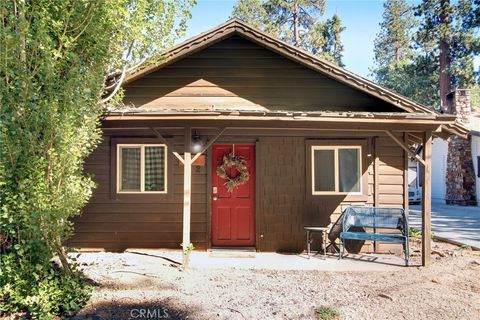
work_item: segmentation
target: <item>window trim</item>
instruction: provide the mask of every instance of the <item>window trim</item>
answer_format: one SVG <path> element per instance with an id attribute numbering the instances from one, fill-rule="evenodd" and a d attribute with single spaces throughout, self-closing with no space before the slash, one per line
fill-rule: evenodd
<path id="1" fill-rule="evenodd" d="M 118 143 L 116 146 L 116 193 L 119 194 L 168 194 L 168 148 L 166 144 L 146 143 Z M 122 147 L 135 147 L 140 148 L 140 191 L 121 191 L 121 180 L 120 178 L 121 170 L 120 164 L 121 152 L 120 153 Z M 164 147 L 164 191 L 145 191 L 145 147 Z"/>
<path id="2" fill-rule="evenodd" d="M 311 172 L 310 170 L 311 178 L 311 194 L 314 195 L 363 195 L 363 177 L 362 170 L 363 166 L 362 161 L 362 145 L 311 145 L 310 149 L 311 157 Z M 359 172 L 359 184 L 360 190 L 355 192 L 339 192 L 339 171 L 338 154 L 340 149 L 355 149 L 359 150 L 358 158 L 359 162 L 358 164 Z M 314 158 L 315 150 L 334 150 L 334 165 L 335 191 L 315 191 L 315 163 Z"/>

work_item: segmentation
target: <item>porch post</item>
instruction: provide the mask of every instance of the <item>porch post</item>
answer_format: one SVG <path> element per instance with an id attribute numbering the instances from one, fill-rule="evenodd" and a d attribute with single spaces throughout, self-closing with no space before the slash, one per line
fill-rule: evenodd
<path id="1" fill-rule="evenodd" d="M 182 239 L 183 259 L 183 266 L 187 267 L 189 262 L 190 236 L 190 228 L 191 206 L 191 159 L 191 127 L 186 127 L 184 132 L 185 136 L 184 157 L 184 187 L 183 210 L 183 235 Z"/>
<path id="2" fill-rule="evenodd" d="M 422 266 L 429 266 L 431 262 L 431 165 L 432 143 L 432 131 L 427 131 L 423 133 L 423 150 L 424 172 L 422 179 Z"/>

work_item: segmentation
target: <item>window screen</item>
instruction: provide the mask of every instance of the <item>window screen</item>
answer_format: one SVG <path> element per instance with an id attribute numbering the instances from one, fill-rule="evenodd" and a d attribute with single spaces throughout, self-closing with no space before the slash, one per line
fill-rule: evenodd
<path id="1" fill-rule="evenodd" d="M 165 160 L 164 147 L 160 146 L 155 146 L 151 147 L 145 146 L 145 172 L 144 187 L 145 191 L 165 191 L 165 167 L 164 169 Z"/>
<path id="2" fill-rule="evenodd" d="M 334 150 L 314 150 L 314 191 L 335 191 L 335 157 Z"/>
<path id="3" fill-rule="evenodd" d="M 141 179 L 141 147 L 121 147 L 121 191 L 140 191 Z"/>
<path id="4" fill-rule="evenodd" d="M 360 184 L 359 149 L 338 149 L 339 173 L 339 192 L 360 192 Z"/>

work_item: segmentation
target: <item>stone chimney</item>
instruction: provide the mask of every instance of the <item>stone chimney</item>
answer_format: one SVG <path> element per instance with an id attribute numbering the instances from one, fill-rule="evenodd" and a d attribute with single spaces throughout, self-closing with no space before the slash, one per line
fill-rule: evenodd
<path id="1" fill-rule="evenodd" d="M 458 205 L 477 205 L 475 186 L 475 179 L 471 148 L 471 137 L 467 140 L 461 138 L 456 136 L 449 137 L 447 162 L 446 183 L 446 203 Z M 448 110 L 457 115 L 458 119 L 468 127 L 470 120 L 471 110 L 470 91 L 467 89 L 458 89 L 447 95 L 448 105 Z"/>

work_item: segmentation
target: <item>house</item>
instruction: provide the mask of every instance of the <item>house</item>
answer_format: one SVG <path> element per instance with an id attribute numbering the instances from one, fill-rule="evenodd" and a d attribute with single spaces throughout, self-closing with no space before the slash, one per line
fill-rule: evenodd
<path id="1" fill-rule="evenodd" d="M 448 96 L 452 99 L 458 115 L 469 130 L 469 139 L 466 144 L 467 148 L 466 153 L 463 157 L 457 159 L 457 163 L 452 163 L 451 172 L 450 176 L 464 184 L 460 189 L 456 183 L 451 188 L 447 188 L 448 183 L 447 179 L 448 157 L 449 145 L 448 141 L 438 138 L 433 139 L 432 154 L 432 199 L 435 201 L 442 201 L 453 204 L 462 204 L 475 205 L 479 202 L 480 196 L 480 174 L 479 170 L 480 164 L 480 114 L 477 110 L 472 112 L 470 94 L 469 90 L 465 89 L 457 89 Z M 414 178 L 416 175 L 415 170 L 411 170 L 413 174 L 410 175 L 411 185 L 415 184 Z M 469 169 L 467 177 L 465 170 L 466 166 Z M 411 162 L 412 166 L 417 166 L 416 163 Z M 454 194 L 457 192 L 463 192 L 460 194 Z M 470 165 L 464 163 L 468 161 Z M 449 196 L 446 192 L 450 192 Z M 450 201 L 454 199 L 457 201 Z"/>
<path id="2" fill-rule="evenodd" d="M 429 200 L 430 158 L 432 136 L 465 135 L 466 131 L 452 115 L 442 115 L 328 62 L 276 39 L 234 18 L 165 52 L 161 63 L 147 65 L 126 76 L 124 106 L 106 114 L 102 120 L 103 141 L 86 162 L 85 170 L 94 174 L 98 185 L 89 204 L 75 221 L 75 234 L 70 243 L 75 246 L 113 250 L 129 248 L 179 248 L 182 242 L 185 253 L 191 241 L 197 250 L 207 250 L 214 247 L 252 247 L 259 251 L 279 251 L 298 252 L 305 248 L 305 225 L 325 226 L 337 219 L 345 205 L 360 205 L 408 208 L 407 165 L 411 141 L 424 143 L 424 159 L 414 155 L 426 168 L 424 195 Z M 430 207 L 428 200 L 424 205 L 425 264 L 428 264 Z M 383 250 L 379 244 L 364 250 Z"/>

